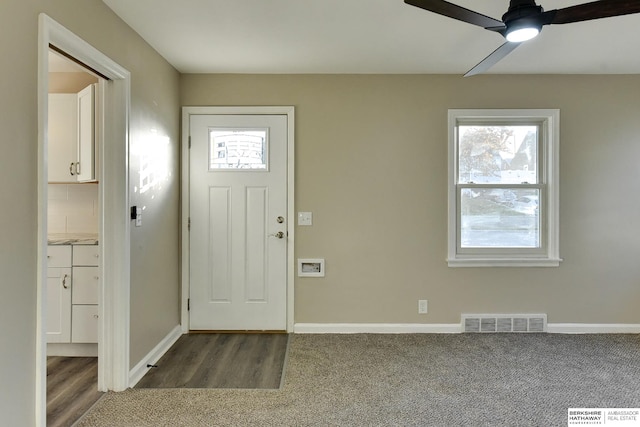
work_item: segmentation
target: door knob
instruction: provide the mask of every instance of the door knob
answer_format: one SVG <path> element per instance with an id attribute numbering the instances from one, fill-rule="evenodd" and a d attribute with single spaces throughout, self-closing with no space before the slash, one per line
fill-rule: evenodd
<path id="1" fill-rule="evenodd" d="M 270 234 L 270 236 L 275 237 L 279 239 L 282 239 L 284 237 L 284 233 L 281 231 L 278 232 L 273 234 Z"/>

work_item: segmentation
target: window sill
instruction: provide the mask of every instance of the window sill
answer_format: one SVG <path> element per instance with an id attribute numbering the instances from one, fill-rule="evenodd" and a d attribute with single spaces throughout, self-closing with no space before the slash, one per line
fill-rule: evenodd
<path id="1" fill-rule="evenodd" d="M 449 267 L 559 267 L 561 261 L 563 260 L 560 258 L 459 258 L 455 259 L 448 259 L 447 262 Z"/>

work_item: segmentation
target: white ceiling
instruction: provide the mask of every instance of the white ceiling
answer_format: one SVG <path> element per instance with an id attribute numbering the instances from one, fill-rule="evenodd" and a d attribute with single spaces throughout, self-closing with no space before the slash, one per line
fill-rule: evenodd
<path id="1" fill-rule="evenodd" d="M 183 73 L 442 73 L 463 74 L 504 42 L 503 38 L 498 34 L 408 5 L 400 0 L 102 0 L 178 70 Z M 489 71 L 494 73 L 640 74 L 640 14 L 584 22 L 544 27 L 542 32 L 537 38 L 523 44 Z M 459 5 L 499 19 L 508 7 L 508 0 L 450 0 Z M 538 4 L 550 10 L 587 2 L 583 0 L 539 0 Z"/>

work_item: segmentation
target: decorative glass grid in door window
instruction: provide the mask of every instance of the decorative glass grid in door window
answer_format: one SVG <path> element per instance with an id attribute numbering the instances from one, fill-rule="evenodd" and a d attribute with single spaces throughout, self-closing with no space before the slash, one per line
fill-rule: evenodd
<path id="1" fill-rule="evenodd" d="M 236 170 L 240 169 L 247 170 L 260 170 L 264 171 L 268 170 L 268 140 L 269 128 L 259 129 L 237 128 L 231 129 L 211 128 L 209 131 L 209 170 Z"/>

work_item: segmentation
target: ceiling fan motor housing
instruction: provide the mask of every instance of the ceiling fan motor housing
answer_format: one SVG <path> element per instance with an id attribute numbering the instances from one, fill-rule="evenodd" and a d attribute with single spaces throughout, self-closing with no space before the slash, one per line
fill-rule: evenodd
<path id="1" fill-rule="evenodd" d="M 506 28 L 501 33 L 510 41 L 518 41 L 525 40 L 534 36 L 540 31 L 543 24 L 540 21 L 543 11 L 543 7 L 536 5 L 535 0 L 511 0 L 509 10 L 503 15 L 502 19 Z M 514 33 L 525 28 L 534 30 L 534 34 L 522 39 L 515 38 L 515 40 L 510 37 L 510 33 Z"/>
<path id="2" fill-rule="evenodd" d="M 543 7 L 536 5 L 535 1 L 531 0 L 511 0 L 508 11 L 502 16 L 502 21 L 508 26 L 512 22 L 527 18 L 531 18 L 533 22 L 537 21 L 535 17 L 539 16 L 543 11 Z"/>

